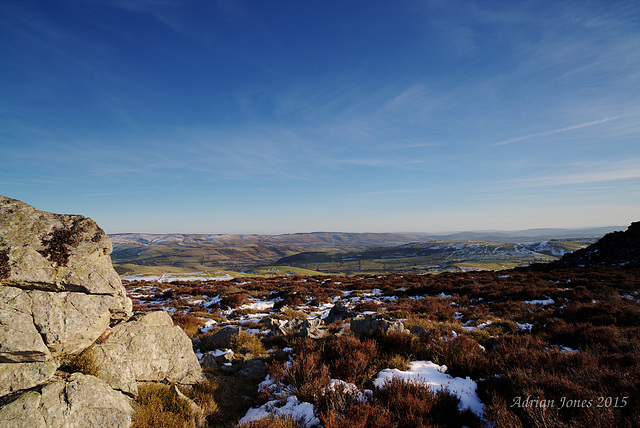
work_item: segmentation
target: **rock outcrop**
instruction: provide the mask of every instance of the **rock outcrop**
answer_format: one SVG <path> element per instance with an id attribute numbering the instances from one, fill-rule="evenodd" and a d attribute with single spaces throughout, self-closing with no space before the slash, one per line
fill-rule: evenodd
<path id="1" fill-rule="evenodd" d="M 188 337 L 164 311 L 132 317 L 132 305 L 110 261 L 111 242 L 102 229 L 92 220 L 79 215 L 61 215 L 40 211 L 20 201 L 0 196 L 0 400 L 0 427 L 129 427 L 133 414 L 130 399 L 137 394 L 137 381 L 158 381 L 190 385 L 204 378 Z M 82 368 L 72 362 L 80 360 L 88 364 Z"/>
<path id="2" fill-rule="evenodd" d="M 169 313 L 158 311 L 136 317 L 128 322 L 114 326 L 112 332 L 102 344 L 96 345 L 105 355 L 118 355 L 113 361 L 117 361 L 120 357 L 130 366 L 137 381 L 146 381 L 165 382 L 183 384 L 193 384 L 203 380 L 202 369 L 193 350 L 191 341 L 181 328 L 174 325 Z"/>
<path id="3" fill-rule="evenodd" d="M 287 321 L 275 319 L 268 317 L 260 321 L 270 329 L 270 330 L 266 337 L 270 337 L 286 335 L 290 334 L 314 339 L 318 339 L 323 337 L 327 334 L 327 330 L 322 326 L 323 322 L 320 318 L 305 319 L 297 318 Z"/>
<path id="4" fill-rule="evenodd" d="M 40 289 L 54 291 L 78 291 L 90 294 L 111 295 L 126 299 L 126 293 L 117 274 L 112 266 L 110 256 L 112 245 L 105 232 L 91 219 L 78 215 L 65 215 L 43 212 L 23 202 L 0 196 L 0 280 L 3 284 L 25 289 Z"/>
<path id="5" fill-rule="evenodd" d="M 389 319 L 382 315 L 377 315 L 375 316 L 369 315 L 359 316 L 351 319 L 350 328 L 354 334 L 362 334 L 375 333 L 379 331 L 386 333 L 390 333 L 407 332 L 402 322 L 397 320 Z"/>
<path id="6" fill-rule="evenodd" d="M 232 338 L 236 336 L 240 333 L 240 328 L 233 326 L 226 326 L 212 335 L 203 337 L 199 346 L 202 349 L 212 350 L 217 349 L 224 349 L 229 348 Z"/>
<path id="7" fill-rule="evenodd" d="M 0 409 L 0 428 L 14 428 L 18 427 L 31 428 L 99 427 L 110 428 L 125 428 L 130 426 L 134 411 L 128 399 L 122 394 L 112 389 L 105 383 L 96 377 L 76 373 L 71 375 L 66 379 L 55 379 L 43 386 L 40 391 L 29 391 Z"/>
<path id="8" fill-rule="evenodd" d="M 339 302 L 333 306 L 325 320 L 324 320 L 326 324 L 331 324 L 335 322 L 352 318 L 358 315 L 357 313 L 349 308 L 341 302 Z"/>
<path id="9" fill-rule="evenodd" d="M 552 264 L 553 267 L 562 266 L 578 266 L 582 267 L 603 266 L 630 267 L 640 265 L 640 222 L 632 222 L 626 231 L 620 231 L 608 233 L 599 240 L 585 248 L 577 250 L 575 252 L 566 254 L 558 261 Z"/>

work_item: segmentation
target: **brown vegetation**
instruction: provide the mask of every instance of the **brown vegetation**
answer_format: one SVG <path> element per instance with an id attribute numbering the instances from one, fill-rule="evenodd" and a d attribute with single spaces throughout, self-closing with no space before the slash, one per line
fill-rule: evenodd
<path id="1" fill-rule="evenodd" d="M 375 311 L 403 319 L 406 327 L 420 326 L 414 333 L 373 333 L 361 336 L 331 334 L 319 340 L 303 339 L 289 335 L 264 338 L 248 335 L 235 340 L 236 349 L 266 358 L 259 348 L 250 349 L 249 345 L 275 349 L 294 347 L 291 361 L 274 352 L 268 359 L 269 372 L 274 381 L 297 395 L 299 400 L 313 403 L 324 427 L 487 426 L 503 427 L 640 426 L 640 272 L 639 268 L 572 268 L 522 269 L 494 272 L 447 273 L 431 276 L 405 275 L 287 278 L 255 278 L 224 282 L 171 284 L 142 283 L 128 284 L 129 288 L 154 290 L 135 300 L 144 309 L 170 305 L 180 309 L 174 316 L 174 322 L 187 330 L 212 317 L 220 322 L 230 309 L 257 298 L 280 298 L 275 309 L 287 306 L 283 313 L 275 313 L 273 318 L 301 318 L 309 311 L 346 292 L 356 301 L 350 307 L 357 311 Z M 447 373 L 455 377 L 469 377 L 478 383 L 478 395 L 486 407 L 484 422 L 469 412 L 457 412 L 457 397 L 410 383 L 395 381 L 385 388 L 374 388 L 372 381 L 380 369 L 393 367 L 404 370 L 412 360 L 428 360 L 448 367 Z M 252 400 L 239 400 L 240 385 L 235 377 L 213 372 L 221 381 L 213 394 L 221 408 L 210 421 L 212 426 L 233 426 L 250 406 L 275 398 L 266 391 L 241 392 Z M 340 379 L 373 392 L 365 400 L 348 388 L 327 388 L 330 379 Z M 298 427 L 299 420 L 272 418 L 244 426 L 267 427 Z M 219 296 L 223 301 L 206 307 L 190 302 L 201 296 Z M 382 291 L 375 298 L 363 299 L 374 288 Z M 340 322 L 328 331 L 338 333 Z M 235 384 L 223 395 L 220 389 Z M 242 311 L 247 316 L 256 311 Z"/>

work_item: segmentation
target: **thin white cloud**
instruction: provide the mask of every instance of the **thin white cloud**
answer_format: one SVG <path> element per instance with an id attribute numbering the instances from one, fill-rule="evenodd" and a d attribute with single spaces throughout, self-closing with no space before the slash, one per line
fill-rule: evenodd
<path id="1" fill-rule="evenodd" d="M 576 185 L 612 181 L 621 180 L 640 179 L 640 166 L 632 166 L 630 167 L 614 168 L 606 170 L 580 172 L 561 174 L 550 175 L 541 177 L 534 177 L 511 182 L 512 188 L 530 188 L 556 186 Z M 640 164 L 640 161 L 636 160 L 635 164 Z M 623 166 L 621 162 L 619 166 Z"/>
<path id="2" fill-rule="evenodd" d="M 621 118 L 629 115 L 619 115 L 617 116 L 609 117 L 597 120 L 586 122 L 579 124 L 534 134 L 519 137 L 502 141 L 488 145 L 488 147 L 493 147 L 506 145 L 525 140 L 536 137 L 545 136 L 566 132 L 582 128 L 596 125 L 604 123 Z"/>

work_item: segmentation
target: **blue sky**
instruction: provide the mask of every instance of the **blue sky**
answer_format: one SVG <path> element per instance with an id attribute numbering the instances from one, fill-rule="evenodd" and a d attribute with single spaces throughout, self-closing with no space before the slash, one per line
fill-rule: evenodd
<path id="1" fill-rule="evenodd" d="M 0 4 L 0 193 L 48 211 L 92 216 L 108 233 L 129 232 L 174 233 L 285 233 L 319 231 L 386 232 L 500 229 L 625 225 L 640 218 L 640 4 L 636 1 L 444 1 L 254 0 L 250 1 L 160 0 L 3 0 Z"/>

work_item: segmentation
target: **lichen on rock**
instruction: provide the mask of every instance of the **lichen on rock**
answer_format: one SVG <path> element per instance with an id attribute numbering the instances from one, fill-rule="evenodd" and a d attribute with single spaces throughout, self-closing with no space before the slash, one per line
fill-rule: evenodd
<path id="1" fill-rule="evenodd" d="M 110 256 L 112 249 L 112 244 L 105 232 L 91 219 L 80 215 L 69 215 L 57 214 L 41 211 L 23 202 L 0 195 L 0 275 L 0 285 L 8 285 L 26 289 L 39 289 L 53 291 L 71 291 L 118 296 L 126 300 L 126 293 L 118 275 L 113 268 Z"/>

